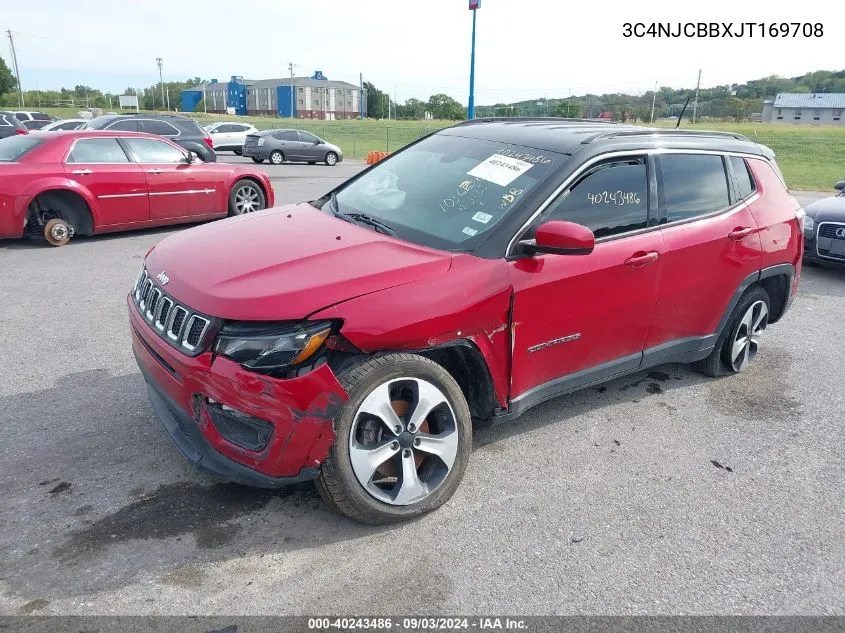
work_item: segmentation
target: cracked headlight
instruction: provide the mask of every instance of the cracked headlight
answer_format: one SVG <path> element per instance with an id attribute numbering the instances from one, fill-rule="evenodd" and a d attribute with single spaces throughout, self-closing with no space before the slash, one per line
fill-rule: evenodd
<path id="1" fill-rule="evenodd" d="M 310 322 L 306 322 L 281 325 L 228 324 L 221 330 L 215 345 L 215 352 L 238 363 L 245 368 L 255 370 L 267 370 L 280 368 L 301 363 L 312 357 L 322 347 L 335 325 L 329 321 Z"/>

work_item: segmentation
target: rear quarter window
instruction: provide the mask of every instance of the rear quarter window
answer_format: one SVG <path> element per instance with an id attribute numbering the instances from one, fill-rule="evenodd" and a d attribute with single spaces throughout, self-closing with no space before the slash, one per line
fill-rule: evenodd
<path id="1" fill-rule="evenodd" d="M 730 157 L 737 186 L 739 198 L 744 199 L 750 196 L 755 190 L 755 184 L 752 176 L 746 162 L 743 158 L 736 156 Z"/>

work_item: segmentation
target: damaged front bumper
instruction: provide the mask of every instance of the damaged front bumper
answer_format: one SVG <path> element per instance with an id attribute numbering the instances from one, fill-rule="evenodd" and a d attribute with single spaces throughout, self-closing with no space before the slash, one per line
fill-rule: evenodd
<path id="1" fill-rule="evenodd" d="M 302 376 L 286 380 L 277 379 L 248 371 L 226 358 L 206 353 L 196 357 L 182 355 L 152 334 L 129 296 L 128 301 L 133 349 L 139 367 L 147 383 L 150 399 L 157 416 L 181 452 L 197 466 L 223 480 L 257 487 L 274 488 L 314 478 L 334 441 L 333 421 L 348 397 L 329 367 L 322 365 Z"/>

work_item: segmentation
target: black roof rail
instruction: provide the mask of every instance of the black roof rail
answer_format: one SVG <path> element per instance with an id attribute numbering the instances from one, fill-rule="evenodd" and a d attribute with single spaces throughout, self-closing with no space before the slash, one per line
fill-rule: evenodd
<path id="1" fill-rule="evenodd" d="M 624 130 L 604 132 L 585 138 L 581 144 L 588 144 L 598 140 L 628 136 L 691 136 L 731 138 L 737 140 L 751 142 L 746 136 L 735 132 L 696 130 L 682 130 L 674 128 L 670 129 L 648 128 L 644 128 L 639 130 Z"/>
<path id="2" fill-rule="evenodd" d="M 587 123 L 607 125 L 620 124 L 617 122 L 600 119 L 572 118 L 555 117 L 480 117 L 469 120 L 461 121 L 451 127 L 456 127 L 493 122 L 520 122 L 524 123 L 529 122 L 542 122 L 559 124 L 576 123 Z"/>

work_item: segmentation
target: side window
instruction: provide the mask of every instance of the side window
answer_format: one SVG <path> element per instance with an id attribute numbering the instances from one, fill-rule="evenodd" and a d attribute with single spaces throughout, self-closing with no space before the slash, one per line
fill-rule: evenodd
<path id="1" fill-rule="evenodd" d="M 591 228 L 596 238 L 616 235 L 648 227 L 648 181 L 646 159 L 638 158 L 614 160 L 596 166 L 580 177 L 567 192 L 551 205 L 540 221 L 562 220 L 576 223 Z"/>
<path id="2" fill-rule="evenodd" d="M 664 204 L 667 222 L 672 222 L 689 219 L 723 210 L 730 206 L 727 177 L 722 157 L 717 155 L 667 154 L 659 157 L 659 161 L 663 184 Z"/>
<path id="3" fill-rule="evenodd" d="M 29 116 L 25 113 L 15 113 L 15 117 L 20 121 L 27 121 L 29 120 Z"/>
<path id="4" fill-rule="evenodd" d="M 161 136 L 179 136 L 179 131 L 167 122 L 159 120 L 140 120 L 141 127 L 141 131 L 144 132 Z"/>
<path id="5" fill-rule="evenodd" d="M 44 113 L 36 112 L 31 115 L 34 120 L 46 121 L 50 121 L 51 120 L 50 116 Z"/>
<path id="6" fill-rule="evenodd" d="M 738 192 L 740 199 L 744 199 L 751 195 L 755 189 L 754 182 L 747 165 L 746 161 L 742 157 L 732 156 L 730 159 L 738 188 Z"/>
<path id="7" fill-rule="evenodd" d="M 125 138 L 124 141 L 127 144 L 139 163 L 156 164 L 173 164 L 185 162 L 185 154 L 168 143 L 163 141 L 150 138 Z"/>
<path id="8" fill-rule="evenodd" d="M 231 126 L 235 129 L 231 130 L 234 132 L 246 132 L 250 130 L 249 126 L 245 125 L 235 125 Z"/>
<path id="9" fill-rule="evenodd" d="M 312 134 L 303 131 L 299 131 L 299 136 L 301 141 L 309 143 L 317 143 L 321 141 L 318 138 Z"/>
<path id="10" fill-rule="evenodd" d="M 281 141 L 300 141 L 296 131 L 282 131 L 274 134 L 273 135 L 275 138 Z"/>
<path id="11" fill-rule="evenodd" d="M 216 128 L 217 133 L 228 133 L 238 131 L 236 126 L 228 124 L 222 124 Z"/>
<path id="12" fill-rule="evenodd" d="M 77 140 L 67 160 L 67 163 L 128 163 L 129 160 L 116 138 L 89 138 Z"/>
<path id="13" fill-rule="evenodd" d="M 125 119 L 123 120 L 118 120 L 105 128 L 105 129 L 119 131 L 131 131 L 135 132 L 139 131 L 139 125 L 137 120 L 133 119 Z"/>

